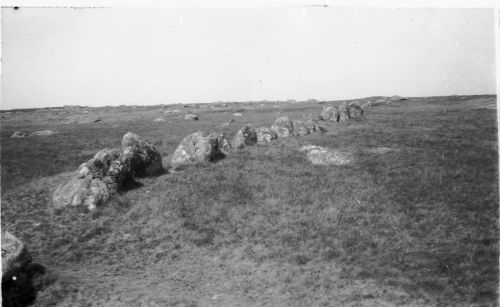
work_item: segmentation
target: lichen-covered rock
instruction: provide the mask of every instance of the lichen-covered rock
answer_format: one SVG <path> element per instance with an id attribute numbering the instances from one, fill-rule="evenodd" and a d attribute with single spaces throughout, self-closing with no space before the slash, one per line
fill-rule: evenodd
<path id="1" fill-rule="evenodd" d="M 257 143 L 259 144 L 263 144 L 271 142 L 273 140 L 278 138 L 278 136 L 276 132 L 266 127 L 261 127 L 256 129 L 257 139 Z"/>
<path id="2" fill-rule="evenodd" d="M 247 146 L 251 146 L 257 144 L 257 134 L 254 128 L 250 125 L 246 125 L 240 129 L 236 134 L 233 140 L 232 144 L 233 148 L 240 149 Z"/>
<path id="3" fill-rule="evenodd" d="M 130 168 L 134 176 L 140 177 L 153 175 L 161 173 L 163 171 L 161 154 L 152 144 L 145 140 L 143 140 L 137 135 L 129 131 L 122 139 L 122 145 L 123 153 L 125 156 L 130 158 L 131 163 Z"/>
<path id="4" fill-rule="evenodd" d="M 170 165 L 174 168 L 178 168 L 186 165 L 203 162 L 211 161 L 215 160 L 220 152 L 219 143 L 219 137 L 215 134 L 210 134 L 205 136 L 203 132 L 197 131 L 185 137 L 177 147 L 170 160 Z"/>
<path id="5" fill-rule="evenodd" d="M 44 268 L 37 264 L 32 263 L 32 257 L 22 241 L 21 241 L 9 232 L 2 231 L 1 235 L 2 269 L 2 306 L 27 306 L 33 303 L 36 297 L 37 291 L 33 284 L 33 278 L 35 274 L 44 274 Z"/>
<path id="6" fill-rule="evenodd" d="M 293 121 L 293 127 L 296 134 L 296 135 L 300 136 L 304 136 L 309 134 L 311 133 L 310 124 L 303 121 L 295 120 L 297 121 Z"/>
<path id="7" fill-rule="evenodd" d="M 317 165 L 347 165 L 352 163 L 353 159 L 351 155 L 347 153 L 334 150 L 319 146 L 313 145 L 308 145 L 300 147 L 300 151 L 304 151 L 307 152 L 307 158 L 312 164 Z"/>
<path id="8" fill-rule="evenodd" d="M 337 108 L 334 106 L 325 105 L 322 110 L 320 117 L 323 120 L 327 121 L 338 122 L 340 119 L 340 114 L 338 108 Z"/>
<path id="9" fill-rule="evenodd" d="M 11 138 L 22 138 L 27 137 L 27 134 L 23 132 L 19 131 L 14 132 L 11 136 Z"/>
<path id="10" fill-rule="evenodd" d="M 276 132 L 279 138 L 283 137 L 287 137 L 296 135 L 296 133 L 294 130 L 293 122 L 290 120 L 288 116 L 284 116 L 276 119 L 270 129 Z"/>

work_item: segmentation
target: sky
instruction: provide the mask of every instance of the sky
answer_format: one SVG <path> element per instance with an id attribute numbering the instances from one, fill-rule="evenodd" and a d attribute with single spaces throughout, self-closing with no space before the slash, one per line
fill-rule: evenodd
<path id="1" fill-rule="evenodd" d="M 2 8 L 2 42 L 1 109 L 63 106 L 146 105 L 224 101 L 297 100 L 317 99 L 322 100 L 351 99 L 370 96 L 417 96 L 495 94 L 495 34 L 494 11 L 490 9 L 416 8 L 349 8 L 310 6 L 263 7 L 237 8 L 224 7 L 116 8 Z"/>

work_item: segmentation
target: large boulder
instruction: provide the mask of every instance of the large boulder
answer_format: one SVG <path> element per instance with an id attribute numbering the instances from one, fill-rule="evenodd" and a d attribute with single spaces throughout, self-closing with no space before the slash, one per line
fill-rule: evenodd
<path id="1" fill-rule="evenodd" d="M 175 170 L 183 166 L 203 162 L 214 161 L 223 154 L 220 149 L 219 142 L 224 143 L 224 137 L 214 133 L 206 135 L 203 132 L 197 131 L 185 137 L 177 147 L 170 160 L 170 164 Z"/>
<path id="2" fill-rule="evenodd" d="M 251 146 L 257 144 L 257 134 L 255 129 L 250 125 L 246 125 L 240 129 L 236 134 L 233 140 L 232 144 L 233 148 L 240 149 L 246 146 Z"/>
<path id="3" fill-rule="evenodd" d="M 23 132 L 19 131 L 14 132 L 11 136 L 11 138 L 22 138 L 27 137 L 27 134 Z"/>
<path id="4" fill-rule="evenodd" d="M 328 105 L 324 105 L 320 117 L 321 119 L 327 121 L 338 122 L 340 119 L 340 114 L 338 109 L 334 106 Z"/>
<path id="5" fill-rule="evenodd" d="M 146 140 L 142 140 L 139 136 L 129 131 L 122 139 L 122 148 L 124 155 L 130 157 L 131 164 L 130 168 L 134 176 L 138 176 L 138 177 L 154 175 L 161 173 L 163 170 L 160 152 L 150 143 Z"/>
<path id="6" fill-rule="evenodd" d="M 276 132 L 266 127 L 260 127 L 255 130 L 257 135 L 257 143 L 259 144 L 263 144 L 271 142 L 273 140 L 278 138 L 278 136 Z"/>
<path id="7" fill-rule="evenodd" d="M 284 116 L 276 119 L 270 129 L 276 132 L 279 138 L 283 137 L 287 137 L 296 135 L 296 133 L 294 129 L 293 123 L 289 118 L 288 116 Z"/>
<path id="8" fill-rule="evenodd" d="M 80 165 L 77 171 L 73 174 L 68 182 L 57 187 L 53 195 L 52 202 L 53 208 L 57 210 L 69 206 L 83 206 L 89 210 L 93 210 L 97 207 L 105 202 L 115 193 L 122 188 L 129 182 L 134 182 L 134 176 L 140 176 L 153 175 L 159 173 L 163 170 L 160 153 L 152 145 L 135 134 L 129 132 L 123 137 L 121 150 L 117 149 L 103 149 L 96 153 L 92 159 Z"/>
<path id="9" fill-rule="evenodd" d="M 232 148 L 232 144 L 231 144 L 230 140 L 227 139 L 224 134 L 221 134 L 213 133 L 217 141 L 217 146 L 219 151 L 225 155 L 228 155 L 230 152 Z"/>
<path id="10" fill-rule="evenodd" d="M 44 268 L 37 264 L 32 263 L 32 258 L 24 243 L 10 233 L 2 230 L 1 236 L 2 268 L 2 306 L 26 306 L 32 304 L 36 297 L 37 291 L 33 284 L 33 278 L 35 274 L 44 274 Z"/>
<path id="11" fill-rule="evenodd" d="M 300 151 L 303 151 L 307 153 L 307 159 L 314 165 L 347 165 L 352 163 L 353 159 L 350 154 L 334 150 L 319 146 L 313 145 L 308 145 L 300 147 Z"/>

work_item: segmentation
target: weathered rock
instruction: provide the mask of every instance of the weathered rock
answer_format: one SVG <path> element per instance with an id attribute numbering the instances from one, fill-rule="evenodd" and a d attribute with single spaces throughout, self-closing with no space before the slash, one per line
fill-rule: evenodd
<path id="1" fill-rule="evenodd" d="M 25 246 L 20 240 L 10 233 L 2 231 L 1 237 L 2 241 L 1 251 L 2 249 L 2 306 L 26 306 L 32 304 L 35 300 L 37 291 L 33 284 L 33 278 L 35 274 L 44 274 L 44 268 L 37 264 L 32 263 L 32 258 Z"/>
<path id="2" fill-rule="evenodd" d="M 217 134 L 210 134 L 205 136 L 203 132 L 197 131 L 185 137 L 177 147 L 170 160 L 170 165 L 175 169 L 179 168 L 186 165 L 203 162 L 216 160 L 220 154 L 219 140 L 223 142 L 221 138 L 219 138 Z"/>
<path id="3" fill-rule="evenodd" d="M 351 119 L 358 118 L 363 116 L 364 112 L 363 108 L 361 108 L 358 104 L 354 103 L 349 105 L 349 119 Z"/>
<path id="4" fill-rule="evenodd" d="M 224 155 L 228 155 L 230 152 L 232 148 L 232 145 L 230 141 L 226 138 L 224 134 L 220 134 L 214 133 L 214 135 L 217 141 L 217 146 L 219 151 L 223 153 Z"/>
<path id="5" fill-rule="evenodd" d="M 199 119 L 197 115 L 191 113 L 187 113 L 189 114 L 186 114 L 184 118 L 187 120 L 197 120 Z"/>
<path id="6" fill-rule="evenodd" d="M 295 120 L 297 121 L 293 121 L 293 128 L 297 136 L 304 136 L 309 134 L 311 133 L 310 124 L 303 121 Z"/>
<path id="7" fill-rule="evenodd" d="M 11 138 L 20 138 L 27 137 L 27 134 L 23 132 L 19 131 L 14 132 L 11 136 Z"/>
<path id="8" fill-rule="evenodd" d="M 234 138 L 232 143 L 232 147 L 236 149 L 240 149 L 247 146 L 251 146 L 257 144 L 257 134 L 254 128 L 250 125 L 246 125 L 240 129 L 236 134 Z"/>
<path id="9" fill-rule="evenodd" d="M 123 154 L 130 159 L 131 162 L 130 169 L 133 175 L 138 177 L 147 176 L 158 174 L 163 171 L 160 152 L 150 143 L 146 140 L 142 140 L 139 136 L 129 131 L 122 139 L 122 144 Z"/>
<path id="10" fill-rule="evenodd" d="M 374 106 L 373 105 L 372 101 L 368 101 L 363 104 L 361 106 L 362 109 L 370 109 Z"/>
<path id="11" fill-rule="evenodd" d="M 276 119 L 270 129 L 276 132 L 279 138 L 283 137 L 287 137 L 296 135 L 296 133 L 294 130 L 293 123 L 289 118 L 288 116 L 284 116 Z"/>
<path id="12" fill-rule="evenodd" d="M 342 121 L 349 120 L 350 118 L 350 108 L 348 104 L 344 101 L 339 107 L 338 109 L 339 113 L 339 120 Z"/>
<path id="13" fill-rule="evenodd" d="M 37 131 L 30 134 L 30 136 L 48 136 L 53 134 L 56 133 L 50 130 L 40 130 L 42 131 Z"/>
<path id="14" fill-rule="evenodd" d="M 323 109 L 320 116 L 321 119 L 327 121 L 338 122 L 340 119 L 340 114 L 338 109 L 334 106 L 328 105 L 324 105 Z"/>
<path id="15" fill-rule="evenodd" d="M 276 132 L 266 127 L 260 127 L 255 130 L 257 135 L 257 143 L 259 144 L 263 144 L 271 142 L 273 140 L 278 138 L 278 136 Z"/>
<path id="16" fill-rule="evenodd" d="M 353 159 L 351 155 L 349 154 L 319 146 L 313 145 L 309 145 L 300 147 L 300 151 L 304 151 L 307 152 L 307 157 L 310 162 L 315 165 L 347 165 L 352 163 Z"/>

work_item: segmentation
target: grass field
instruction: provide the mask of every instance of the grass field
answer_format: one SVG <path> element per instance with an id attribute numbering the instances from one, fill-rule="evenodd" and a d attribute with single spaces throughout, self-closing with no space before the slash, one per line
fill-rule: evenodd
<path id="1" fill-rule="evenodd" d="M 77 209 L 68 209 L 56 215 L 49 210 L 52 192 L 83 162 L 103 147 L 118 147 L 124 134 L 130 130 L 151 141 L 166 155 L 171 154 L 182 138 L 195 130 L 224 132 L 231 136 L 245 123 L 269 127 L 275 118 L 285 114 L 296 120 L 309 113 L 319 114 L 323 106 L 317 103 L 237 105 L 230 110 L 189 109 L 199 115 L 200 121 L 185 121 L 182 114 L 162 114 L 158 107 L 98 109 L 77 116 L 34 112 L 15 113 L 1 122 L 2 226 L 26 242 L 35 260 L 47 267 L 44 289 L 37 298 L 36 306 L 234 306 L 496 306 L 498 297 L 498 153 L 496 108 L 478 106 L 478 101 L 494 102 L 494 96 L 452 96 L 400 101 L 366 110 L 364 119 L 324 125 L 329 132 L 297 138 L 285 138 L 268 145 L 245 148 L 215 163 L 191 166 L 182 172 L 141 179 L 142 186 L 115 196 L 108 204 L 89 214 Z M 298 149 L 308 143 L 351 152 L 356 162 L 349 166 L 312 166 Z M 58 132 L 53 136 L 11 139 L 10 135 L 18 129 L 29 133 L 41 129 L 50 129 Z M 227 127 L 221 127 L 237 111 L 244 114 Z M 157 123 L 152 120 L 161 116 L 168 120 Z"/>

